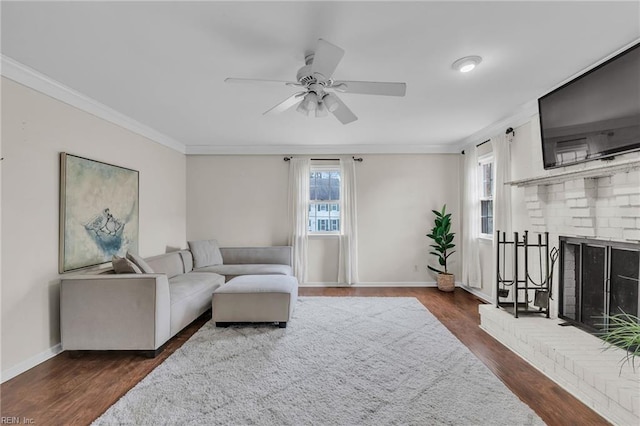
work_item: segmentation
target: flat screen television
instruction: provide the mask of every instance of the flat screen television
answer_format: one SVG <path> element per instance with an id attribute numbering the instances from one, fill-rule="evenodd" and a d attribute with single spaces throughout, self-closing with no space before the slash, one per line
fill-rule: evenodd
<path id="1" fill-rule="evenodd" d="M 538 99 L 544 167 L 549 169 L 592 160 L 609 158 L 617 154 L 640 150 L 640 42 L 600 65 Z"/>

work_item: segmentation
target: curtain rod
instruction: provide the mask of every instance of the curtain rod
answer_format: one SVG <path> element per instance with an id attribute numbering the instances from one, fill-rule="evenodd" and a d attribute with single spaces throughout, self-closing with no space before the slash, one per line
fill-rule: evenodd
<path id="1" fill-rule="evenodd" d="M 335 158 L 312 158 L 309 160 L 316 161 L 338 161 L 341 159 Z M 354 156 L 353 155 L 353 160 L 357 162 L 362 162 L 363 160 L 363 158 L 358 158 Z M 284 161 L 289 161 L 294 157 L 284 157 Z"/>
<path id="2" fill-rule="evenodd" d="M 491 141 L 489 140 L 491 139 L 488 139 L 476 145 L 476 148 L 481 146 Z M 461 153 L 463 155 L 465 155 L 465 150 L 462 150 Z"/>
<path id="3" fill-rule="evenodd" d="M 515 132 L 513 128 L 511 127 L 510 127 L 506 129 L 505 134 L 507 134 L 507 135 L 511 133 L 515 136 Z M 480 146 L 490 142 L 490 139 L 488 139 L 476 145 L 476 147 L 480 147 Z M 461 153 L 463 156 L 465 153 L 464 149 Z"/>

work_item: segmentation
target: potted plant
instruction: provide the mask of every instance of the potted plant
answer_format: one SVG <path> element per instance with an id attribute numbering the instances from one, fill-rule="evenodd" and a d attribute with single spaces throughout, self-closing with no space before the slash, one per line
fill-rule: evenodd
<path id="1" fill-rule="evenodd" d="M 450 250 L 456 246 L 453 244 L 454 234 L 450 232 L 451 224 L 451 214 L 446 212 L 446 203 L 441 211 L 431 210 L 435 215 L 435 225 L 427 237 L 433 240 L 434 244 L 429 245 L 436 251 L 429 252 L 437 257 L 441 270 L 428 265 L 429 269 L 437 273 L 437 285 L 440 290 L 450 292 L 454 290 L 455 286 L 455 278 L 453 274 L 448 273 L 447 264 L 447 260 L 455 251 Z"/>

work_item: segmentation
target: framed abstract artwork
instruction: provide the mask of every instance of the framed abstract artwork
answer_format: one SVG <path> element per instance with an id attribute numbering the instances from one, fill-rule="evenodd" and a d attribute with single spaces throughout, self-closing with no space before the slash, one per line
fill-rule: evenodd
<path id="1" fill-rule="evenodd" d="M 138 253 L 139 215 L 139 172 L 137 171 L 61 152 L 60 199 L 60 227 L 59 272 L 63 273 L 106 263 L 111 261 L 113 255 L 124 256 L 127 251 Z"/>

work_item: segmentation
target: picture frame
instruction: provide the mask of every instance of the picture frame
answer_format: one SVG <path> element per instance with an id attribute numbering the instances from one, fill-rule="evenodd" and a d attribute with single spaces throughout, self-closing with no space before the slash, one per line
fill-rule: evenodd
<path id="1" fill-rule="evenodd" d="M 137 254 L 139 238 L 139 172 L 134 170 L 62 152 L 60 156 L 60 194 L 59 273 L 65 273 L 109 263 L 114 255 L 123 256 L 129 251 Z"/>

